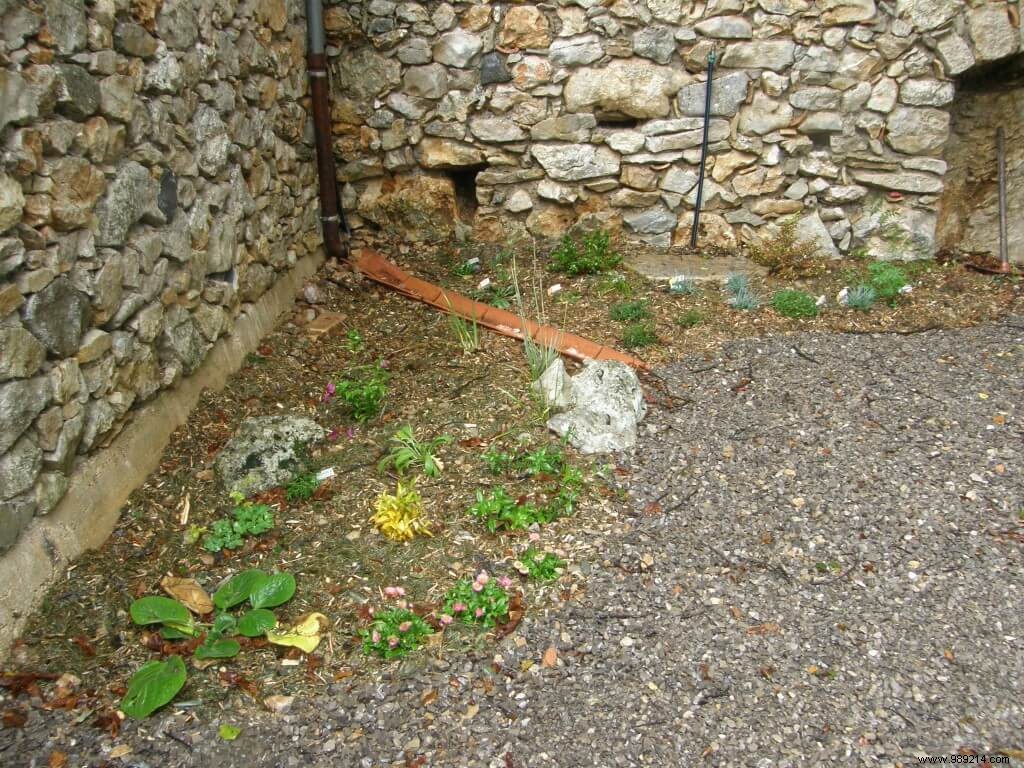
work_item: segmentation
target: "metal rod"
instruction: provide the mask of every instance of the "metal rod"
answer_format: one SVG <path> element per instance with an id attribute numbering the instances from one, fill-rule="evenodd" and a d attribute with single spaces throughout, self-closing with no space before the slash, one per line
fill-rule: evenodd
<path id="1" fill-rule="evenodd" d="M 699 222 L 702 203 L 703 191 L 709 136 L 709 126 L 712 97 L 712 80 L 716 56 L 712 49 L 708 57 L 708 63 L 703 132 L 701 156 L 693 223 L 691 231 L 690 245 L 691 249 L 697 248 Z"/>
<path id="2" fill-rule="evenodd" d="M 1000 271 L 1008 274 L 1011 270 L 1008 256 L 1007 227 L 1007 204 L 1005 148 L 1005 141 L 1004 130 L 1001 125 L 997 130 L 997 151 L 999 198 L 999 248 L 1001 265 Z"/>
<path id="3" fill-rule="evenodd" d="M 337 259 L 348 259 L 348 250 L 341 237 L 343 214 L 340 207 L 332 135 L 329 98 L 329 79 L 327 75 L 322 7 L 322 0 L 306 0 L 307 30 L 307 61 L 319 185 L 319 195 L 324 247 L 329 257 Z"/>

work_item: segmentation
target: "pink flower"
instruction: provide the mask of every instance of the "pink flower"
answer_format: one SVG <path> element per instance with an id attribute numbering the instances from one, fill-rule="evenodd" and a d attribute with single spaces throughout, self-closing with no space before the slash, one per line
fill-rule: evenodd
<path id="1" fill-rule="evenodd" d="M 479 607 L 475 609 L 475 617 L 479 618 L 483 616 L 484 614 L 484 609 L 481 607 Z"/>
<path id="2" fill-rule="evenodd" d="M 346 435 L 350 440 L 355 438 L 356 434 L 355 428 L 350 426 L 346 431 Z"/>
<path id="3" fill-rule="evenodd" d="M 486 571 L 481 571 L 476 577 L 475 581 L 481 584 L 481 585 L 485 585 L 489 582 L 490 578 Z"/>
<path id="4" fill-rule="evenodd" d="M 322 403 L 326 403 L 330 401 L 335 396 L 336 392 L 336 385 L 332 382 L 328 382 L 326 386 L 323 394 L 321 400 Z"/>
<path id="5" fill-rule="evenodd" d="M 453 617 L 447 614 L 441 614 L 439 617 L 439 623 L 443 626 L 448 626 L 454 621 Z"/>
<path id="6" fill-rule="evenodd" d="M 400 641 L 397 636 L 391 635 L 393 636 L 389 636 L 388 641 L 389 648 L 393 648 L 397 647 Z"/>
<path id="7" fill-rule="evenodd" d="M 467 606 L 464 603 L 458 602 L 453 605 L 453 613 L 459 613 L 463 612 L 467 610 Z"/>
<path id="8" fill-rule="evenodd" d="M 506 589 L 510 588 L 513 584 L 512 579 L 507 576 L 501 576 L 498 580 L 499 585 L 503 588 Z"/>
<path id="9" fill-rule="evenodd" d="M 374 630 L 371 635 L 371 639 L 374 644 L 380 642 L 381 638 L 380 631 Z"/>
<path id="10" fill-rule="evenodd" d="M 481 592 L 485 585 L 477 581 L 472 584 L 472 588 L 474 592 Z"/>
<path id="11" fill-rule="evenodd" d="M 529 535 L 529 540 L 532 542 L 538 541 L 540 538 L 540 534 L 537 532 L 530 532 Z"/>
<path id="12" fill-rule="evenodd" d="M 389 586 L 384 588 L 384 594 L 388 597 L 394 598 L 395 597 L 401 597 L 405 595 L 405 589 L 399 586 Z"/>
<path id="13" fill-rule="evenodd" d="M 328 435 L 327 440 L 331 442 L 336 442 L 339 438 L 339 431 L 336 429 L 332 429 Z"/>
<path id="14" fill-rule="evenodd" d="M 398 628 L 400 632 L 404 633 L 409 631 L 411 629 L 412 625 L 411 621 L 405 621 L 400 624 Z"/>

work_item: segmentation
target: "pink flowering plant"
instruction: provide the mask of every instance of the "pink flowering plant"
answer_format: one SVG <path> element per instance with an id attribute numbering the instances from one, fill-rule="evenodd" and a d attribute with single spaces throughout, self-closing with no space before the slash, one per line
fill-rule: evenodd
<path id="1" fill-rule="evenodd" d="M 507 577 L 493 578 L 485 571 L 481 571 L 474 579 L 462 579 L 447 593 L 444 602 L 443 615 L 465 623 L 477 624 L 490 629 L 508 620 L 510 597 L 506 589 L 513 584 Z"/>
<path id="2" fill-rule="evenodd" d="M 420 646 L 424 637 L 433 634 L 433 629 L 419 616 L 404 607 L 376 612 L 370 626 L 360 631 L 360 635 L 363 641 L 363 652 L 368 655 L 376 655 L 386 660 L 403 657 Z"/>

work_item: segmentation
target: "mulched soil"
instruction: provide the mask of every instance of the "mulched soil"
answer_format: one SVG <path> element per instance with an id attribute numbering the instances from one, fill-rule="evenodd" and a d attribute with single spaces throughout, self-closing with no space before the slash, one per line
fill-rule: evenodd
<path id="1" fill-rule="evenodd" d="M 47 680 L 23 682 L 30 695 L 6 698 L 0 758 L 14 765 L 44 765 L 58 752 L 76 764 L 99 765 L 120 745 L 128 764 L 607 765 L 671 764 L 702 755 L 723 764 L 756 762 L 755 753 L 795 765 L 810 759 L 884 763 L 920 750 L 1021 749 L 1021 526 L 1015 517 L 1024 500 L 1018 469 L 1022 339 L 1020 281 L 979 275 L 956 265 L 913 264 L 914 293 L 864 315 L 833 307 L 814 320 L 788 320 L 767 309 L 748 314 L 727 307 L 719 289 L 706 286 L 696 297 L 673 297 L 633 275 L 554 278 L 521 253 L 516 258 L 527 307 L 556 278 L 564 290 L 545 305 L 549 321 L 603 343 L 617 344 L 622 326 L 608 318 L 608 305 L 622 297 L 647 300 L 661 342 L 638 353 L 660 366 L 647 381 L 651 412 L 638 453 L 613 465 L 569 457 L 588 472 L 589 491 L 576 516 L 543 528 L 537 545 L 561 551 L 572 564 L 562 580 L 549 588 L 521 582 L 527 616 L 503 641 L 471 632 L 447 632 L 444 643 L 390 665 L 363 658 L 354 635 L 386 585 L 402 584 L 416 603 L 435 603 L 448 585 L 482 567 L 503 574 L 528 541 L 527 533 L 491 535 L 465 513 L 475 491 L 502 482 L 522 495 L 539 490 L 530 480 L 492 477 L 479 458 L 484 448 L 553 445 L 528 389 L 529 374 L 517 343 L 484 333 L 482 350 L 463 355 L 442 318 L 424 306 L 351 281 L 327 267 L 317 281 L 314 308 L 301 304 L 220 393 L 209 393 L 165 452 L 160 471 L 131 497 L 118 528 L 105 547 L 82 558 L 52 590 L 13 653 L 14 670 L 81 678 L 72 693 Z M 228 664 L 194 671 L 175 705 L 145 724 L 126 722 L 115 739 L 109 710 L 135 667 L 152 656 L 126 614 L 132 597 L 156 593 L 163 574 L 193 575 L 210 588 L 241 567 L 278 567 L 297 574 L 299 590 L 286 615 L 316 610 L 329 615 L 334 629 L 312 659 L 257 644 Z M 278 527 L 254 546 L 226 558 L 212 557 L 184 539 L 190 524 L 206 525 L 231 508 L 211 469 L 215 454 L 245 416 L 285 412 L 310 414 L 339 438 L 313 450 L 309 468 L 334 467 L 338 477 L 310 501 L 292 506 L 276 495 Z M 421 437 L 450 434 L 441 479 L 420 484 L 437 535 L 405 545 L 388 543 L 368 523 L 371 500 L 394 482 L 375 468 L 390 434 L 410 422 Z M 325 383 L 349 368 L 382 360 L 392 375 L 385 414 L 367 426 L 355 425 L 337 403 L 320 403 Z M 410 271 L 469 292 L 484 275 L 500 280 L 510 261 L 485 251 L 482 273 L 460 278 L 451 271 L 479 248 L 397 248 L 395 259 Z M 804 289 L 831 297 L 865 266 L 838 262 Z M 346 322 L 316 341 L 303 330 L 312 309 L 343 313 Z M 272 693 L 298 696 L 290 715 L 259 713 L 259 701 Z M 220 721 L 242 725 L 243 736 L 228 744 L 214 735 Z M 674 317 L 696 307 L 703 324 L 682 330 Z M 955 333 L 921 330 L 989 321 L 988 325 Z M 760 291 L 790 286 L 769 278 Z"/>

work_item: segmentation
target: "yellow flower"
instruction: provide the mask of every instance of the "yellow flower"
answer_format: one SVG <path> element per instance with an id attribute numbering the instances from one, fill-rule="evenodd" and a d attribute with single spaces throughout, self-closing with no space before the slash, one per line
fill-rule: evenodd
<path id="1" fill-rule="evenodd" d="M 410 479 L 409 483 L 398 482 L 394 496 L 383 491 L 374 502 L 375 513 L 370 519 L 382 534 L 391 539 L 399 541 L 409 540 L 418 535 L 432 536 L 428 522 L 423 519 L 423 505 L 421 497 L 416 490 L 414 481 Z"/>

